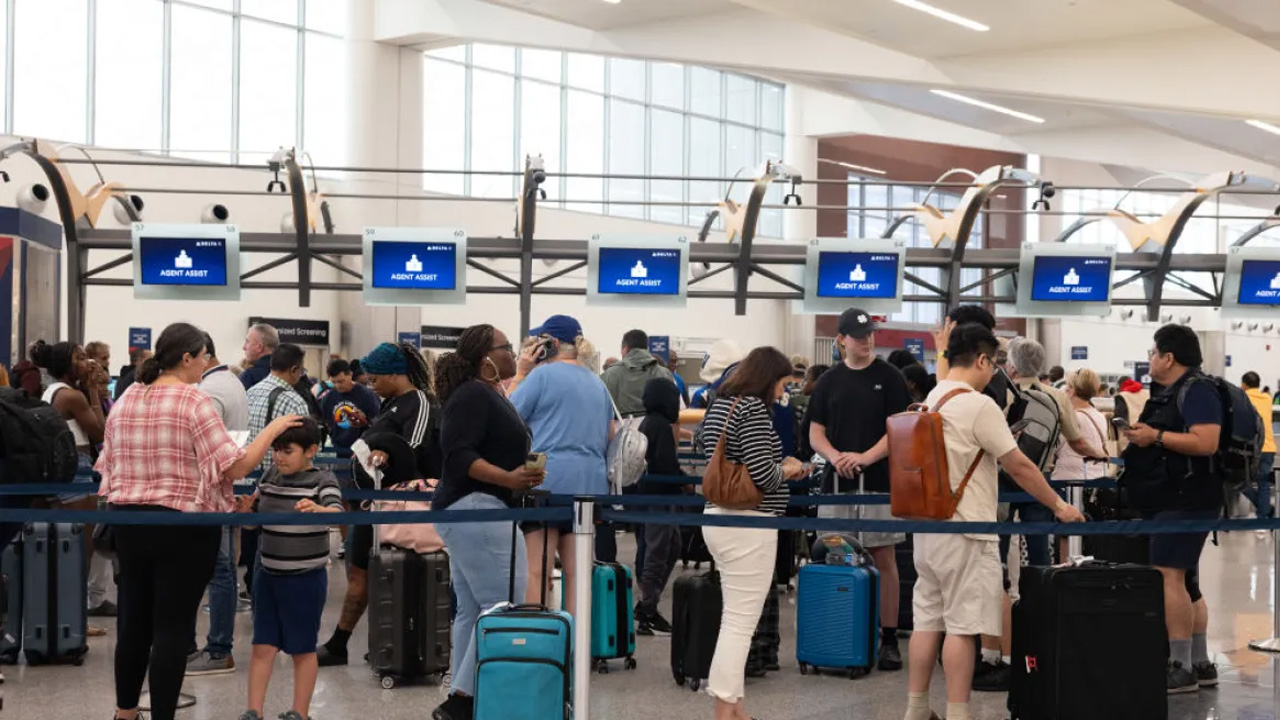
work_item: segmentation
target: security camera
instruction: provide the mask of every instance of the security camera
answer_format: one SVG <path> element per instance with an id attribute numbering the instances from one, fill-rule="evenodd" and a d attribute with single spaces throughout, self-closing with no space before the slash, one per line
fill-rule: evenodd
<path id="1" fill-rule="evenodd" d="M 23 187 L 18 193 L 16 198 L 19 208 L 34 214 L 42 214 L 51 193 L 48 187 L 39 183 L 35 183 Z"/>
<path id="2" fill-rule="evenodd" d="M 113 215 L 120 224 L 127 226 L 135 221 L 135 216 L 139 218 L 144 205 L 144 201 L 139 195 L 130 195 L 125 198 L 121 199 L 117 197 L 113 205 Z"/>
<path id="3" fill-rule="evenodd" d="M 710 269 L 708 265 L 704 263 L 690 265 L 690 268 L 694 278 L 701 278 L 707 275 Z"/>
<path id="4" fill-rule="evenodd" d="M 10 177 L 7 171 L 0 170 L 0 181 L 3 181 L 5 183 L 10 183 Z"/>
<path id="5" fill-rule="evenodd" d="M 210 204 L 203 209 L 201 215 L 201 222 L 205 224 L 218 224 L 225 223 L 229 218 L 229 211 L 227 207 L 221 204 Z"/>
<path id="6" fill-rule="evenodd" d="M 1047 199 L 1053 199 L 1056 195 L 1056 188 L 1052 181 L 1043 181 L 1040 185 L 1040 191 L 1042 196 Z"/>
<path id="7" fill-rule="evenodd" d="M 1248 324 L 1248 330 L 1253 331 L 1257 331 L 1261 325 L 1257 322 L 1252 322 Z"/>
<path id="8" fill-rule="evenodd" d="M 1160 315 L 1160 321 L 1164 323 L 1168 323 L 1172 321 L 1173 317 L 1171 313 L 1165 313 Z"/>
<path id="9" fill-rule="evenodd" d="M 1230 325 L 1231 329 L 1238 330 L 1242 328 L 1244 324 L 1243 321 L 1232 321 Z"/>
<path id="10" fill-rule="evenodd" d="M 1191 323 L 1192 317 L 1191 315 L 1180 315 L 1179 318 L 1179 323 L 1183 325 L 1187 325 Z"/>
<path id="11" fill-rule="evenodd" d="M 1272 323 L 1265 323 L 1263 327 L 1264 332 L 1270 332 L 1275 329 L 1275 325 Z"/>

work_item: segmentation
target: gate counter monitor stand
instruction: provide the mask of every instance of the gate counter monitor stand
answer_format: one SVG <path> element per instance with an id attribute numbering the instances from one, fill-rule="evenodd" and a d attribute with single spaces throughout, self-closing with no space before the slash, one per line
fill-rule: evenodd
<path id="1" fill-rule="evenodd" d="M 1248 318 L 1264 318 L 1274 319 L 1276 311 L 1280 306 L 1280 248 L 1268 247 L 1228 247 L 1222 294 L 1222 311 L 1225 316 Z"/>
<path id="2" fill-rule="evenodd" d="M 814 313 L 841 312 L 850 307 L 859 307 L 870 312 L 887 314 L 899 311 L 902 305 L 902 285 L 905 245 L 904 241 L 870 239 L 819 238 L 810 242 L 806 259 L 804 311 Z"/>
<path id="3" fill-rule="evenodd" d="M 1017 279 L 1017 304 L 1011 312 L 1006 306 L 997 306 L 997 311 L 1024 317 L 1104 316 L 1110 313 L 1112 281 L 1116 250 L 1114 245 L 1092 245 L 1043 242 L 1039 243 L 1023 243 Z M 999 294 L 1005 293 L 1002 281 L 993 284 Z"/>
<path id="4" fill-rule="evenodd" d="M 588 304 L 684 307 L 687 301 L 688 256 L 688 240 L 683 237 L 676 238 L 657 236 L 594 236 L 589 240 L 587 294 Z"/>
<path id="5" fill-rule="evenodd" d="M 465 285 L 466 235 L 463 230 L 451 228 L 366 228 L 363 237 L 363 292 L 366 303 L 373 305 L 461 304 L 465 302 Z"/>
<path id="6" fill-rule="evenodd" d="M 140 299 L 219 301 L 233 301 L 240 299 L 239 232 L 235 225 L 200 224 L 196 225 L 133 223 L 132 230 L 134 265 L 134 297 Z"/>

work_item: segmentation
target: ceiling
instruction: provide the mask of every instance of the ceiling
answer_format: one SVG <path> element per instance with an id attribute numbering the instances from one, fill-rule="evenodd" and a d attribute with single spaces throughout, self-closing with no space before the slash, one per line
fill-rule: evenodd
<path id="1" fill-rule="evenodd" d="M 492 3 L 595 30 L 605 30 L 658 21 L 669 21 L 708 15 L 732 9 L 736 6 L 731 0 L 624 0 L 616 4 L 597 0 L 485 0 Z"/>

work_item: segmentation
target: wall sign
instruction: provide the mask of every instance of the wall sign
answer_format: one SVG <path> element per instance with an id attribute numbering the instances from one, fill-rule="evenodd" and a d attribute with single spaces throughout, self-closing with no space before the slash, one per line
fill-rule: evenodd
<path id="1" fill-rule="evenodd" d="M 371 227 L 365 229 L 363 235 L 363 298 L 367 305 L 383 305 L 465 304 L 466 292 L 466 271 L 467 239 L 465 231 L 455 228 L 427 227 Z"/>
<path id="2" fill-rule="evenodd" d="M 140 349 L 149 351 L 152 347 L 152 328 L 146 327 L 130 327 L 128 333 L 129 340 L 127 347 L 130 352 Z"/>
<path id="3" fill-rule="evenodd" d="M 669 336 L 649 336 L 649 352 L 662 360 L 664 366 L 670 363 L 670 340 Z"/>
<path id="4" fill-rule="evenodd" d="M 132 246 L 134 261 L 134 298 L 160 300 L 232 301 L 240 299 L 239 231 L 236 225 L 204 224 L 162 224 L 137 222 L 132 225 Z"/>
<path id="5" fill-rule="evenodd" d="M 456 348 L 460 337 L 465 328 L 446 326 L 431 326 L 425 325 L 421 327 L 420 342 L 420 347 L 424 348 L 447 349 L 451 350 Z"/>
<path id="6" fill-rule="evenodd" d="M 686 237 L 620 234 L 616 235 L 592 235 L 588 241 L 587 286 L 586 304 L 652 308 L 656 306 L 681 308 L 686 306 L 687 296 L 689 243 Z"/>
<path id="7" fill-rule="evenodd" d="M 397 342 L 401 344 L 409 344 L 420 349 L 422 346 L 422 334 L 419 332 L 404 331 L 406 332 L 399 332 Z"/>
<path id="8" fill-rule="evenodd" d="M 1134 366 L 1134 379 L 1139 382 L 1145 385 L 1151 383 L 1150 370 L 1150 365 L 1149 361 L 1135 361 Z"/>
<path id="9" fill-rule="evenodd" d="M 268 324 L 275 328 L 279 336 L 280 342 L 309 346 L 321 346 L 328 347 L 330 343 L 330 323 L 326 320 L 316 320 L 253 317 L 249 318 L 249 326 L 261 323 Z"/>
<path id="10" fill-rule="evenodd" d="M 925 362 L 925 343 L 923 339 L 917 338 L 908 338 L 904 340 L 904 349 L 908 350 L 917 361 L 922 364 Z"/>
<path id="11" fill-rule="evenodd" d="M 1071 360 L 1088 360 L 1088 346 L 1071 346 Z"/>

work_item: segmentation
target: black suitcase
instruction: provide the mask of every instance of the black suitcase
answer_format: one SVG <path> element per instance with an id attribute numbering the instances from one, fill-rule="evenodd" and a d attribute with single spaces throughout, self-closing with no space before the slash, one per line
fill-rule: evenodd
<path id="1" fill-rule="evenodd" d="M 679 559 L 686 568 L 690 562 L 695 563 L 695 569 L 700 569 L 701 563 L 713 561 L 711 555 L 704 538 L 701 526 L 683 525 L 680 529 L 680 538 L 681 546 Z M 689 509 L 689 511 L 701 514 L 704 509 L 700 506 Z"/>
<path id="2" fill-rule="evenodd" d="M 451 607 L 449 560 L 447 553 L 439 552 L 422 555 L 401 548 L 382 546 L 372 554 L 369 569 L 369 660 L 383 687 L 389 690 L 398 683 L 419 680 L 434 674 L 443 674 L 449 670 Z"/>
<path id="3" fill-rule="evenodd" d="M 22 634 L 23 653 L 29 665 L 54 664 L 82 665 L 87 649 L 87 573 L 84 526 L 79 524 L 55 523 L 30 523 L 23 529 Z"/>
<path id="4" fill-rule="evenodd" d="M 679 578 L 674 582 L 671 647 L 671 667 L 674 680 L 679 685 L 686 685 L 696 692 L 708 677 L 718 638 L 722 608 L 722 597 L 718 573 L 712 572 Z"/>
<path id="5" fill-rule="evenodd" d="M 1013 720 L 1161 720 L 1167 719 L 1166 672 L 1168 653 L 1161 574 L 1150 567 L 1089 562 L 1077 567 L 1023 567 L 1019 585 L 1020 597 L 1013 609 L 1012 675 L 1007 705 Z"/>
<path id="6" fill-rule="evenodd" d="M 798 570 L 796 531 L 786 530 L 779 530 L 778 535 L 774 577 L 776 585 L 785 587 L 788 592 L 794 589 L 793 581 Z"/>
<path id="7" fill-rule="evenodd" d="M 899 576 L 899 595 L 898 630 L 911 630 L 913 626 L 913 605 L 914 587 L 917 578 L 917 574 L 914 563 L 914 551 L 913 538 L 912 534 L 906 534 L 906 541 L 895 546 L 895 558 Z"/>

